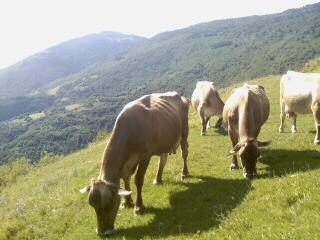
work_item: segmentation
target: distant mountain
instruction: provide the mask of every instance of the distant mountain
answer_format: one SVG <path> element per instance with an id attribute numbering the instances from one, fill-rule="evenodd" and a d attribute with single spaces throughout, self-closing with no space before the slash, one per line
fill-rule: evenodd
<path id="1" fill-rule="evenodd" d="M 31 109 L 19 116 L 0 122 L 0 161 L 6 162 L 25 155 L 35 161 L 45 153 L 67 153 L 86 146 L 88 142 L 92 141 L 100 130 L 111 129 L 115 119 L 120 110 L 127 102 L 148 93 L 175 90 L 189 97 L 198 80 L 211 80 L 218 86 L 226 86 L 232 83 L 272 74 L 279 74 L 290 69 L 299 71 L 306 62 L 320 55 L 320 3 L 297 9 L 289 10 L 282 13 L 263 16 L 256 16 L 234 19 L 222 20 L 199 24 L 191 27 L 175 31 L 163 33 L 132 47 L 126 52 L 106 61 L 92 65 L 70 76 L 53 81 L 37 89 L 38 95 L 33 96 L 27 101 L 20 99 L 20 103 L 31 102 L 24 109 Z M 0 102 L 0 114 L 2 109 L 18 109 L 22 106 L 16 101 Z M 40 106 L 36 110 L 33 106 Z M 18 115 L 12 112 L 11 116 Z"/>
<path id="2" fill-rule="evenodd" d="M 216 21 L 200 24 L 179 30 L 160 34 L 144 42 L 141 46 L 133 48 L 126 55 L 113 61 L 100 64 L 92 68 L 54 83 L 50 87 L 59 86 L 59 92 L 60 96 L 74 97 L 78 101 L 83 98 L 99 95 L 118 96 L 137 96 L 141 94 L 156 91 L 176 90 L 186 95 L 190 94 L 196 81 L 205 79 L 212 81 L 219 86 L 225 86 L 231 83 L 247 79 L 251 79 L 270 74 L 276 74 L 284 72 L 288 69 L 298 69 L 303 66 L 305 62 L 320 54 L 320 3 L 297 9 L 289 10 L 282 13 L 263 16 L 257 16 L 234 19 Z"/>
<path id="3" fill-rule="evenodd" d="M 75 73 L 88 66 L 96 63 L 110 59 L 116 55 L 124 52 L 135 44 L 145 40 L 144 38 L 132 35 L 127 35 L 114 32 L 103 32 L 101 33 L 91 34 L 86 36 L 67 41 L 33 55 L 20 62 L 0 71 L 0 98 L 9 97 L 13 97 L 30 94 L 36 89 L 57 79 Z"/>

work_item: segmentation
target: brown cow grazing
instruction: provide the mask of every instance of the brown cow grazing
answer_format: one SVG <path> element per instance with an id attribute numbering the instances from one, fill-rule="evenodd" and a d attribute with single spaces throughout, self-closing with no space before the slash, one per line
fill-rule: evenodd
<path id="1" fill-rule="evenodd" d="M 181 146 L 184 164 L 181 177 L 185 177 L 189 174 L 187 166 L 188 146 L 188 117 L 189 101 L 184 97 L 175 92 L 168 92 L 163 94 L 153 94 L 144 96 L 126 105 L 117 117 L 113 131 L 104 152 L 100 173 L 98 180 L 92 181 L 90 185 L 82 189 L 81 192 L 89 192 L 89 203 L 95 210 L 97 217 L 97 233 L 100 235 L 108 235 L 112 233 L 116 216 L 120 202 L 120 195 L 125 196 L 125 206 L 130 206 L 132 203 L 130 188 L 130 178 L 137 168 L 135 178 L 135 182 L 137 190 L 137 197 L 134 210 L 134 214 L 142 214 L 144 209 L 142 197 L 142 188 L 144 181 L 144 176 L 152 155 L 161 155 L 161 161 L 155 182 L 161 181 L 162 172 L 166 159 L 168 153 L 174 153 L 179 145 Z M 119 188 L 120 182 L 120 178 L 124 179 L 125 191 Z"/>
<path id="2" fill-rule="evenodd" d="M 267 146 L 272 142 L 261 142 L 256 140 L 262 126 L 268 118 L 270 109 L 269 101 L 262 86 L 245 84 L 241 87 L 236 89 L 226 102 L 223 113 L 223 121 L 228 127 L 228 133 L 231 139 L 233 149 L 229 152 L 234 156 L 230 168 L 231 170 L 239 168 L 236 155 L 239 154 L 243 167 L 243 171 L 244 177 L 249 178 L 253 177 L 257 175 L 256 166 L 257 159 L 260 155 L 258 146 Z"/>
<path id="3" fill-rule="evenodd" d="M 221 127 L 222 121 L 222 115 L 224 104 L 219 95 L 212 82 L 206 81 L 198 81 L 195 89 L 192 95 L 191 100 L 192 104 L 195 109 L 199 114 L 201 120 L 202 126 L 201 135 L 205 135 L 206 129 L 210 127 L 210 118 L 213 116 L 218 116 L 219 118 L 215 127 Z"/>

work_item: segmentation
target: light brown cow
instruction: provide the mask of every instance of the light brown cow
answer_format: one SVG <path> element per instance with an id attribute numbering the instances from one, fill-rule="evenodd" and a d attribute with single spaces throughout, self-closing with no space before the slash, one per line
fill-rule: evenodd
<path id="1" fill-rule="evenodd" d="M 268 118 L 270 109 L 269 101 L 262 86 L 245 84 L 241 87 L 236 89 L 226 102 L 223 113 L 223 118 L 224 124 L 228 126 L 228 133 L 231 139 L 233 149 L 229 152 L 234 156 L 230 168 L 231 170 L 239 168 L 236 155 L 239 154 L 243 167 L 243 171 L 244 177 L 249 178 L 253 177 L 257 175 L 256 166 L 257 159 L 260 155 L 258 147 L 270 144 L 270 142 L 261 142 L 256 140 L 262 126 Z"/>
<path id="2" fill-rule="evenodd" d="M 218 116 L 219 118 L 216 124 L 215 128 L 220 128 L 222 123 L 222 115 L 224 104 L 220 97 L 218 92 L 213 85 L 213 83 L 208 81 L 198 81 L 195 89 L 192 95 L 191 100 L 192 104 L 195 109 L 199 114 L 202 125 L 201 135 L 205 135 L 206 129 L 210 127 L 210 118 L 213 116 Z"/>
<path id="3" fill-rule="evenodd" d="M 297 113 L 308 113 L 312 112 L 315 120 L 316 135 L 314 139 L 314 144 L 320 144 L 320 74 L 312 73 L 303 73 L 288 71 L 287 74 L 283 75 L 280 82 L 280 103 L 281 111 L 280 115 L 281 123 L 279 128 L 279 132 L 282 133 L 284 129 L 284 121 L 286 116 L 292 117 L 292 125 L 291 129 L 292 133 L 296 133 L 297 129 L 296 124 Z"/>
<path id="4" fill-rule="evenodd" d="M 135 182 L 137 189 L 137 197 L 134 210 L 135 214 L 142 214 L 144 209 L 142 197 L 142 188 L 144 180 L 144 176 L 152 155 L 161 155 L 158 173 L 155 182 L 161 181 L 162 171 L 166 161 L 167 154 L 174 153 L 179 145 L 181 146 L 183 159 L 184 163 L 182 173 L 183 178 L 189 174 L 187 165 L 188 147 L 188 117 L 189 101 L 184 97 L 175 92 L 168 92 L 163 94 L 153 94 L 144 96 L 126 105 L 118 116 L 112 133 L 104 152 L 100 173 L 98 180 L 92 181 L 90 185 L 81 190 L 81 192 L 89 192 L 89 204 L 95 209 L 97 217 L 97 233 L 100 235 L 108 235 L 112 233 L 116 216 L 120 202 L 120 198 L 118 194 L 125 196 L 125 206 L 129 206 L 133 203 L 130 193 L 130 178 L 137 168 L 135 178 Z M 120 178 L 124 179 L 125 190 L 119 189 Z"/>

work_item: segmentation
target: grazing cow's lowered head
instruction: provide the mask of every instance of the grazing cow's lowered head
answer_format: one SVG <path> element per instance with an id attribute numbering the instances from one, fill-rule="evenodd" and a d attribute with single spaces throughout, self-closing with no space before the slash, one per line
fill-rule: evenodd
<path id="1" fill-rule="evenodd" d="M 228 127 L 228 133 L 230 137 L 233 148 L 230 152 L 232 156 L 232 162 L 230 166 L 230 170 L 239 169 L 237 158 L 237 153 L 240 156 L 243 168 L 243 174 L 245 178 L 251 178 L 257 176 L 256 164 L 257 160 L 260 155 L 259 147 L 268 145 L 272 142 L 259 142 L 257 138 L 262 127 L 268 118 L 270 110 L 270 106 L 268 98 L 263 87 L 258 85 L 253 85 L 245 84 L 241 87 L 236 89 L 227 100 L 223 112 L 223 121 Z"/>
<path id="2" fill-rule="evenodd" d="M 234 155 L 239 154 L 242 163 L 243 169 L 243 174 L 245 178 L 249 178 L 249 179 L 257 176 L 256 165 L 257 160 L 260 155 L 259 147 L 268 146 L 271 142 L 272 141 L 268 141 L 262 142 L 255 140 L 257 139 L 250 138 L 243 142 L 238 142 L 230 152 L 231 155 Z"/>
<path id="3" fill-rule="evenodd" d="M 92 180 L 90 185 L 80 190 L 81 193 L 88 193 L 88 200 L 89 204 L 93 207 L 96 213 L 97 219 L 97 227 L 96 231 L 98 235 L 103 236 L 108 236 L 112 234 L 114 228 L 114 224 L 119 207 L 120 203 L 120 196 L 127 196 L 132 192 L 121 189 L 116 185 L 108 182 L 104 180 Z"/>

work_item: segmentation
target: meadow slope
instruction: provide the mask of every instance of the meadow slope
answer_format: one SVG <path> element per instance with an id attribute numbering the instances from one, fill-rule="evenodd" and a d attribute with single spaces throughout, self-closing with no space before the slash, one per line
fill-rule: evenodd
<path id="1" fill-rule="evenodd" d="M 158 158 L 153 158 L 147 172 L 143 192 L 146 214 L 140 217 L 133 217 L 133 209 L 119 209 L 113 239 L 320 239 L 320 167 L 319 146 L 313 145 L 314 129 L 312 115 L 298 115 L 298 134 L 291 135 L 288 120 L 284 134 L 278 134 L 279 118 L 279 76 L 269 76 L 252 81 L 264 86 L 271 102 L 271 113 L 259 136 L 260 140 L 273 140 L 272 144 L 263 150 L 257 166 L 260 177 L 251 181 L 245 180 L 242 175 L 242 170 L 230 172 L 229 167 L 230 160 L 227 156 L 231 144 L 228 136 L 223 135 L 211 128 L 205 137 L 200 137 L 200 123 L 195 110 L 190 112 L 190 143 L 189 167 L 192 177 L 181 183 L 179 173 L 183 164 L 179 153 L 170 156 L 164 174 L 164 186 L 153 186 L 152 181 L 155 174 Z M 30 166 L 22 171 L 12 166 L 12 174 L 23 173 L 6 181 L 6 185 L 0 186 L 0 239 L 100 239 L 95 235 L 96 219 L 93 209 L 87 204 L 87 196 L 79 193 L 79 189 L 89 183 L 90 179 L 98 175 L 102 153 L 105 145 L 105 141 L 98 141 L 85 149 L 67 156 L 49 157 L 43 160 L 35 167 Z M 232 87 L 221 90 L 223 101 L 230 95 Z M 0 173 L 5 174 L 3 170 L 9 166 L 2 166 Z M 316 66 L 319 70 L 319 60 L 315 60 Z M 307 70 L 316 70 L 311 64 Z M 135 186 L 133 190 L 135 198 Z"/>

